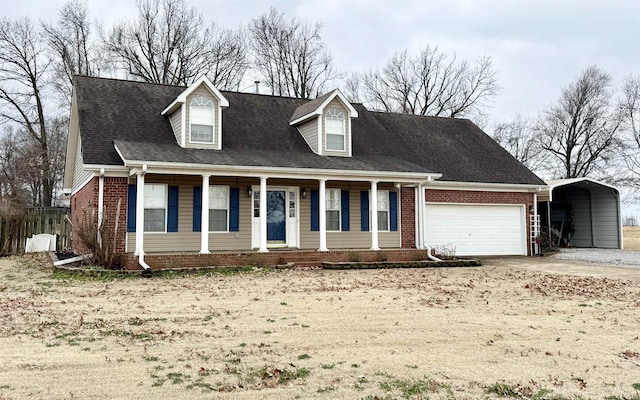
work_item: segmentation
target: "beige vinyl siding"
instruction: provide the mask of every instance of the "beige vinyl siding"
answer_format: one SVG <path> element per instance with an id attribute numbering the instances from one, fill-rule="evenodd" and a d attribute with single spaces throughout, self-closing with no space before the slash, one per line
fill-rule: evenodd
<path id="1" fill-rule="evenodd" d="M 81 147 L 81 139 L 79 135 L 77 139 L 75 157 L 75 161 L 73 178 L 73 182 L 72 191 L 78 189 L 81 185 L 87 181 L 92 174 L 92 172 L 87 170 L 84 168 L 82 152 Z"/>
<path id="2" fill-rule="evenodd" d="M 201 244 L 201 232 L 193 232 L 193 186 L 202 186 L 202 178 L 195 176 L 191 176 L 175 178 L 170 176 L 148 175 L 144 183 L 163 183 L 173 186 L 179 186 L 178 232 L 154 233 L 144 233 L 144 253 L 185 252 L 199 252 Z M 221 178 L 212 177 L 209 185 L 227 185 L 231 187 L 238 187 L 240 191 L 239 202 L 240 211 L 239 232 L 209 232 L 209 249 L 213 251 L 236 250 L 249 250 L 251 246 L 251 202 L 246 193 L 246 187 L 257 182 L 249 179 Z M 127 236 L 127 248 L 130 253 L 135 250 L 135 233 L 129 232 Z M 134 184 L 136 179 L 132 179 L 129 183 Z"/>
<path id="3" fill-rule="evenodd" d="M 187 135 L 185 139 L 185 147 L 189 148 L 212 149 L 217 149 L 218 145 L 217 141 L 221 136 L 219 130 L 219 117 L 218 113 L 220 113 L 219 100 L 208 90 L 204 84 L 196 89 L 187 97 L 186 102 L 185 135 Z M 190 105 L 192 98 L 198 95 L 204 95 L 211 99 L 214 105 L 214 120 L 213 131 L 214 143 L 210 144 L 204 143 L 190 143 Z"/>
<path id="4" fill-rule="evenodd" d="M 340 100 L 336 96 L 325 108 L 322 116 L 323 120 L 322 129 L 322 141 L 321 145 L 323 149 L 323 155 L 334 156 L 339 156 L 348 157 L 350 152 L 351 142 L 350 132 L 351 132 L 350 120 L 350 116 L 348 110 Z M 328 108 L 336 108 L 342 111 L 345 117 L 345 151 L 332 151 L 326 150 L 325 146 L 326 140 L 326 124 L 324 123 Z"/>
<path id="5" fill-rule="evenodd" d="M 312 120 L 305 123 L 297 127 L 299 131 L 311 149 L 316 153 L 318 153 L 318 119 L 317 117 Z"/>
<path id="6" fill-rule="evenodd" d="M 77 161 L 77 148 L 79 139 L 78 122 L 77 100 L 74 91 L 72 98 L 69 126 L 69 131 L 65 156 L 66 156 L 64 173 L 63 186 L 66 189 L 75 189 L 74 184 L 75 164 Z"/>
<path id="7" fill-rule="evenodd" d="M 170 121 L 173 131 L 175 137 L 178 144 L 182 145 L 182 110 L 180 106 L 170 117 Z"/>
<path id="8" fill-rule="evenodd" d="M 327 232 L 327 247 L 329 250 L 334 249 L 367 249 L 371 247 L 371 233 L 361 231 L 361 219 L 360 192 L 370 190 L 370 185 L 366 183 L 350 183 L 352 184 L 328 182 L 326 188 L 339 188 L 342 190 L 349 190 L 350 230 L 345 232 Z M 310 228 L 311 221 L 310 198 L 310 194 L 308 194 L 306 199 L 302 199 L 300 206 L 300 247 L 304 249 L 314 249 L 319 247 L 319 232 L 313 232 Z M 379 232 L 379 247 L 384 248 L 400 248 L 401 232 L 400 227 L 398 231 L 390 232 Z M 378 190 L 396 190 L 392 185 L 379 184 Z M 317 190 L 318 186 L 315 183 L 314 186 L 306 186 L 308 192 L 312 189 Z"/>

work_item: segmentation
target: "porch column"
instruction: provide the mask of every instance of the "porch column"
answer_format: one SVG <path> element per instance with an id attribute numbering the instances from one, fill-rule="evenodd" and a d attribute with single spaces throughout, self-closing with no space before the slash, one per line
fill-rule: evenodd
<path id="1" fill-rule="evenodd" d="M 268 252 L 267 243 L 267 177 L 260 177 L 260 243 L 259 252 Z"/>
<path id="2" fill-rule="evenodd" d="M 371 196 L 370 200 L 371 220 L 371 250 L 380 250 L 379 246 L 378 237 L 378 232 L 377 199 L 377 181 L 371 181 Z"/>
<path id="3" fill-rule="evenodd" d="M 209 188 L 210 174 L 202 174 L 202 198 L 201 203 L 202 207 L 201 214 L 201 245 L 200 254 L 210 254 L 209 247 Z"/>
<path id="4" fill-rule="evenodd" d="M 136 242 L 135 251 L 134 255 L 144 256 L 143 244 L 144 238 L 144 200 L 145 176 L 144 172 L 138 172 L 136 176 Z"/>
<path id="5" fill-rule="evenodd" d="M 328 251 L 326 243 L 326 179 L 319 179 L 319 218 L 319 246 L 318 251 Z"/>

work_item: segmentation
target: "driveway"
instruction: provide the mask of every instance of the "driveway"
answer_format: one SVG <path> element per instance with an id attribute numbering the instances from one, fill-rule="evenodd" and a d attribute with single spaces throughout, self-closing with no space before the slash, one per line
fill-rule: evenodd
<path id="1" fill-rule="evenodd" d="M 616 249 L 573 248 L 561 249 L 560 252 L 552 256 L 553 258 L 567 260 L 571 260 L 587 262 L 604 266 L 613 266 L 629 268 L 636 268 L 640 269 L 640 251 L 627 251 Z"/>

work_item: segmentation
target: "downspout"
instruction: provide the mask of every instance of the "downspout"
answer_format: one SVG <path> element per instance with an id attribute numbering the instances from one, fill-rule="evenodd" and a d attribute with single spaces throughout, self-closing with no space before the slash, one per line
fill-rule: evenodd
<path id="1" fill-rule="evenodd" d="M 143 269 L 143 275 L 151 275 L 151 267 L 145 262 L 144 257 L 143 243 L 144 239 L 143 237 L 144 233 L 144 206 L 140 207 L 141 204 L 143 204 L 143 200 L 139 196 L 137 200 L 137 205 L 138 209 L 136 215 L 137 216 L 136 231 L 140 231 L 139 235 L 137 238 L 136 244 L 139 250 L 138 259 L 138 263 Z M 137 195 L 138 197 L 140 193 L 140 189 L 144 190 L 144 177 L 147 172 L 147 166 L 148 165 L 144 164 L 137 178 L 137 182 L 138 188 Z M 142 208 L 142 213 L 138 212 Z M 139 239 L 141 243 L 137 243 Z"/>
<path id="2" fill-rule="evenodd" d="M 98 224 L 97 237 L 99 245 L 102 246 L 102 240 L 100 232 L 100 228 L 102 224 L 104 215 L 103 211 L 104 207 L 104 181 L 105 169 L 101 167 L 99 174 L 99 183 L 98 202 L 98 206 L 97 204 L 98 209 L 97 224 Z"/>
<path id="3" fill-rule="evenodd" d="M 421 242 L 423 246 L 427 251 L 427 255 L 430 260 L 438 262 L 441 262 L 442 260 L 432 255 L 432 249 L 426 242 L 424 233 L 425 223 L 424 215 L 425 197 L 425 189 L 422 183 L 419 186 L 419 206 L 420 224 Z M 426 184 L 432 181 L 432 177 L 427 177 Z"/>

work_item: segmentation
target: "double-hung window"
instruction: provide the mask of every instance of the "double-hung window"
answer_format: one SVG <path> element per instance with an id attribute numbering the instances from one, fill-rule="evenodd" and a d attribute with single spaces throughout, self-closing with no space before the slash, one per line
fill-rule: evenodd
<path id="1" fill-rule="evenodd" d="M 340 231 L 341 227 L 340 225 L 341 219 L 340 215 L 341 209 L 341 189 L 326 189 L 326 231 Z"/>
<path id="2" fill-rule="evenodd" d="M 144 193 L 144 232 L 166 232 L 167 198 L 167 186 L 163 184 L 145 184 Z"/>
<path id="3" fill-rule="evenodd" d="M 214 138 L 213 130 L 214 122 L 214 106 L 212 101 L 208 97 L 201 95 L 195 95 L 191 101 L 190 106 L 190 142 L 207 143 L 214 143 Z"/>
<path id="4" fill-rule="evenodd" d="M 229 186 L 221 186 L 215 185 L 209 187 L 209 231 L 216 232 L 224 232 L 228 231 L 229 201 Z"/>
<path id="5" fill-rule="evenodd" d="M 381 190 L 377 192 L 377 207 L 378 227 L 378 231 L 389 231 L 389 209 L 390 211 L 389 202 L 389 191 L 385 190 Z"/>
<path id="6" fill-rule="evenodd" d="M 326 142 L 325 146 L 326 150 L 335 151 L 345 151 L 345 117 L 343 112 L 336 108 L 329 108 L 326 113 L 325 122 Z"/>

